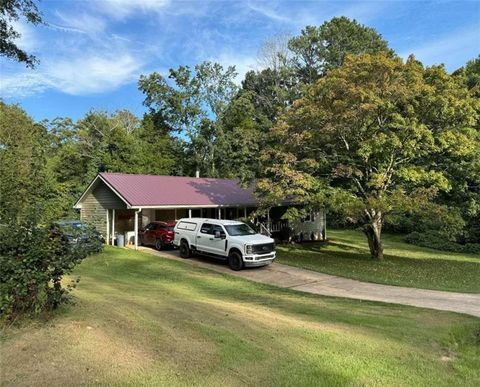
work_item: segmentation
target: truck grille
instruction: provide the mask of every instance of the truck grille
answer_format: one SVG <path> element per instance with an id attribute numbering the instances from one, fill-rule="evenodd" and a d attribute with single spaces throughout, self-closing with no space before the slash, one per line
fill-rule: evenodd
<path id="1" fill-rule="evenodd" d="M 252 252 L 255 254 L 266 254 L 271 252 L 275 250 L 275 246 L 274 243 L 266 243 L 268 244 L 263 244 L 253 245 L 252 248 Z"/>

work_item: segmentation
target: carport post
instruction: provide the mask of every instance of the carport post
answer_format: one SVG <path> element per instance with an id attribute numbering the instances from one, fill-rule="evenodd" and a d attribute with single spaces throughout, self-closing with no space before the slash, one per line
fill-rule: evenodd
<path id="1" fill-rule="evenodd" d="M 247 218 L 247 209 L 248 208 L 244 207 L 244 218 Z"/>
<path id="2" fill-rule="evenodd" d="M 115 235 L 115 209 L 112 209 L 112 226 L 111 239 L 111 243 L 112 247 L 114 245 Z"/>
<path id="3" fill-rule="evenodd" d="M 219 206 L 218 211 L 218 219 L 221 219 L 221 209 Z"/>
<path id="4" fill-rule="evenodd" d="M 109 210 L 107 207 L 106 214 L 106 231 L 105 244 L 109 245 L 110 243 L 109 235 L 110 233 L 109 214 Z"/>
<path id="5" fill-rule="evenodd" d="M 189 214 L 189 218 L 192 218 L 192 211 L 190 208 L 188 214 Z"/>
<path id="6" fill-rule="evenodd" d="M 176 221 L 178 219 L 177 214 L 177 208 L 174 209 L 174 215 Z"/>
<path id="7" fill-rule="evenodd" d="M 138 250 L 138 217 L 141 211 L 141 209 L 139 209 L 135 211 L 134 226 L 134 236 L 135 246 L 135 250 Z"/>

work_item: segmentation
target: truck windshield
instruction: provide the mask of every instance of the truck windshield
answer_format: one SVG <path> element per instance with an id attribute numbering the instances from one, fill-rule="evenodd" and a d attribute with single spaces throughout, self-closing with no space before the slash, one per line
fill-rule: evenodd
<path id="1" fill-rule="evenodd" d="M 227 225 L 225 226 L 226 230 L 230 236 L 234 236 L 251 235 L 256 234 L 256 233 L 251 227 L 246 224 L 237 224 L 235 225 Z"/>

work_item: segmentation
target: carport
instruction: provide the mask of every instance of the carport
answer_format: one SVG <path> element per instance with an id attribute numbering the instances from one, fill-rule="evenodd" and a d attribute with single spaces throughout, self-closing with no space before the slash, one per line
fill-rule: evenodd
<path id="1" fill-rule="evenodd" d="M 192 177 L 162 176 L 110 173 L 100 173 L 93 180 L 76 203 L 74 207 L 80 210 L 80 217 L 82 221 L 93 224 L 104 237 L 107 244 L 114 244 L 115 236 L 119 234 L 127 234 L 130 243 L 138 250 L 138 231 L 152 221 L 161 220 L 177 220 L 184 217 L 203 217 L 223 219 L 234 219 L 248 216 L 256 207 L 256 201 L 253 192 L 253 188 L 242 188 L 237 180 L 231 179 L 198 178 Z"/>

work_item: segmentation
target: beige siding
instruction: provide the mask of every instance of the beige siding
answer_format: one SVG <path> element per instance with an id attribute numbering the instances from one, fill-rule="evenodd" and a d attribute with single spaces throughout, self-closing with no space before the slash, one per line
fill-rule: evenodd
<path id="1" fill-rule="evenodd" d="M 95 226 L 98 231 L 104 235 L 106 235 L 106 213 L 107 209 L 125 209 L 126 207 L 125 203 L 114 194 L 103 182 L 99 182 L 93 189 L 91 192 L 86 195 L 82 202 L 82 207 L 80 212 L 81 220 Z"/>

